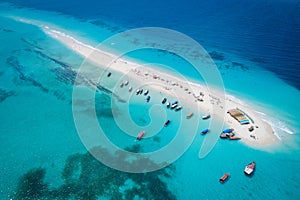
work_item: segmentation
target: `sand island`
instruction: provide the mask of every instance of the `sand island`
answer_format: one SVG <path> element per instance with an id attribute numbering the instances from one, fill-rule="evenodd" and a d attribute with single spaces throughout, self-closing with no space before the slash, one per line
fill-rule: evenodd
<path id="1" fill-rule="evenodd" d="M 110 73 L 117 72 L 126 75 L 126 78 L 122 79 L 117 83 L 115 83 L 115 92 L 118 93 L 121 89 L 129 93 L 136 93 L 135 89 L 144 83 L 150 81 L 151 83 L 149 87 L 159 93 L 171 96 L 179 96 L 183 100 L 181 103 L 183 115 L 187 115 L 196 109 L 190 106 L 197 105 L 200 111 L 203 113 L 212 114 L 214 106 L 220 106 L 224 113 L 216 112 L 212 115 L 212 119 L 217 118 L 221 121 L 225 115 L 224 121 L 227 127 L 233 129 L 236 137 L 249 146 L 256 148 L 263 149 L 268 146 L 278 144 L 279 140 L 276 136 L 270 124 L 269 124 L 258 116 L 255 110 L 252 109 L 235 101 L 227 95 L 226 95 L 224 104 L 220 105 L 220 98 L 217 93 L 211 94 L 206 86 L 190 82 L 190 81 L 183 78 L 177 77 L 150 67 L 144 66 L 138 63 L 122 59 L 116 59 L 116 56 L 112 54 L 85 44 L 79 41 L 73 37 L 56 30 L 51 29 L 46 26 L 41 27 L 45 33 L 57 40 L 72 50 L 100 67 L 112 62 L 109 69 Z M 201 114 L 193 112 L 193 116 Z M 126 82 L 127 89 L 123 87 Z"/>

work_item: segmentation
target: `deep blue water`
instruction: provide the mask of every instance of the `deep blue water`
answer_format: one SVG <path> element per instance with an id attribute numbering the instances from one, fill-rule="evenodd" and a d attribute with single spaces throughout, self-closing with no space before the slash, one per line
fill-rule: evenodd
<path id="1" fill-rule="evenodd" d="M 215 0 L 205 1 L 192 0 L 175 2 L 171 0 L 162 1 L 158 0 L 135 0 L 127 1 L 117 0 L 111 1 L 107 0 L 103 1 L 92 0 L 82 1 L 74 1 L 68 0 L 64 1 L 54 0 L 50 0 L 46 2 L 38 0 L 31 0 L 27 1 L 17 0 L 11 0 L 7 2 L 13 2 L 24 6 L 47 10 L 56 11 L 75 16 L 84 20 L 95 20 L 94 23 L 99 23 L 99 19 L 122 26 L 125 28 L 136 28 L 146 26 L 152 26 L 170 28 L 185 33 L 199 42 L 207 49 L 216 48 L 237 54 L 258 63 L 262 66 L 274 72 L 280 77 L 286 81 L 299 89 L 300 87 L 300 19 L 300 2 L 296 0 L 277 0 L 273 1 L 267 0 L 242 0 L 222 1 Z"/>
<path id="2" fill-rule="evenodd" d="M 263 150 L 252 149 L 241 142 L 231 143 L 223 140 L 218 141 L 212 152 L 203 160 L 198 159 L 198 151 L 205 137 L 198 135 L 186 153 L 169 168 L 153 174 L 127 174 L 106 168 L 87 154 L 73 121 L 72 102 L 72 92 L 76 70 L 82 62 L 82 58 L 43 32 L 36 26 L 0 16 L 0 39 L 1 43 L 0 50 L 0 121 L 1 154 L 0 159 L 0 199 L 9 199 L 17 190 L 19 197 L 26 196 L 34 199 L 35 195 L 60 199 L 96 199 L 92 194 L 103 194 L 102 188 L 107 189 L 112 198 L 121 199 L 118 195 L 128 179 L 134 180 L 142 189 L 133 188 L 134 193 L 153 199 L 172 199 L 173 195 L 180 199 L 299 199 L 299 129 L 300 108 L 298 101 L 300 94 L 299 90 L 287 84 L 267 70 L 273 71 L 290 84 L 299 88 L 299 3 L 295 1 L 233 1 L 229 3 L 213 1 L 186 1 L 182 3 L 167 1 L 83 1 L 53 1 L 10 1 L 33 9 L 10 10 L 3 6 L 5 13 L 31 19 L 36 19 L 59 27 L 83 41 L 101 41 L 110 35 L 122 30 L 144 26 L 160 26 L 180 31 L 194 38 L 204 46 L 216 61 L 228 92 L 244 100 L 256 109 L 267 114 L 266 119 L 271 122 L 283 141 L 278 148 Z M 111 95 L 104 89 L 95 96 L 97 116 L 99 122 L 108 133 L 111 140 L 123 148 L 129 148 L 134 152 L 145 152 L 160 148 L 169 142 L 176 135 L 180 121 L 177 114 L 168 109 L 165 114 L 173 118 L 172 123 L 153 138 L 146 138 L 139 143 L 120 129 L 115 122 L 117 118 L 126 122 L 123 110 L 127 108 L 120 101 L 117 115 L 113 116 L 111 110 Z M 133 96 L 130 107 L 133 120 L 139 126 L 151 125 L 148 132 L 154 127 L 161 127 L 161 110 L 149 110 L 155 103 L 161 100 L 162 94 L 154 95 L 151 90 L 152 101 L 145 106 L 143 97 Z M 160 51 L 158 58 L 150 51 L 136 52 L 135 57 L 147 63 L 164 61 L 182 74 L 192 78 L 194 73 L 187 68 L 180 71 L 181 61 Z M 84 95 L 78 100 L 79 108 L 84 114 L 86 134 L 97 144 L 91 122 L 90 100 Z M 36 191 L 26 190 L 26 181 L 19 183 L 20 179 L 26 172 L 31 181 L 44 181 L 49 187 L 44 190 L 39 182 L 35 185 Z M 244 165 L 253 160 L 257 161 L 258 167 L 253 177 L 245 177 L 243 171 Z M 231 178 L 223 185 L 218 182 L 219 177 L 230 170 Z M 209 121 L 199 124 L 199 131 L 209 126 Z M 37 167 L 43 167 L 46 171 L 43 177 L 43 171 L 29 171 Z M 38 9 L 61 12 L 59 13 L 43 12 Z M 163 43 L 159 39 L 153 43 Z M 182 109 L 185 115 L 189 111 Z M 133 199 L 133 195 L 126 199 Z"/>

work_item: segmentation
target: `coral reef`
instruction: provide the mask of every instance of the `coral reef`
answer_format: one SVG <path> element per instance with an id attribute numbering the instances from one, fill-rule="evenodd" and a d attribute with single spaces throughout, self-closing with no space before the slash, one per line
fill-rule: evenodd
<path id="1" fill-rule="evenodd" d="M 41 168 L 33 169 L 29 171 L 20 178 L 19 184 L 15 193 L 11 198 L 16 199 L 29 200 L 34 199 L 78 199 L 93 200 L 102 197 L 110 199 L 133 199 L 137 198 L 148 199 L 176 199 L 175 195 L 169 191 L 167 184 L 163 180 L 171 177 L 175 169 L 172 165 L 154 172 L 142 173 L 127 173 L 116 170 L 109 167 L 100 162 L 88 152 L 84 154 L 75 154 L 68 157 L 62 172 L 62 178 L 65 182 L 60 186 L 51 190 L 44 181 L 46 170 Z M 92 151 L 104 156 L 110 154 L 108 150 L 101 147 L 96 147 L 90 151 Z M 112 162 L 118 162 L 119 160 L 124 158 L 120 152 L 116 152 Z M 147 162 L 147 164 L 155 164 L 150 160 L 148 158 L 136 163 L 139 164 Z M 138 146 L 133 146 L 126 149 L 133 151 L 139 151 L 140 147 Z"/>

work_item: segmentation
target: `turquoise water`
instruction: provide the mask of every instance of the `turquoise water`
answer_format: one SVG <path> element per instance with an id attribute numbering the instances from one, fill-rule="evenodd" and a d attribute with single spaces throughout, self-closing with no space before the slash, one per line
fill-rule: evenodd
<path id="1" fill-rule="evenodd" d="M 239 141 L 231 143 L 223 140 L 218 141 L 211 153 L 202 160 L 197 157 L 205 136 L 197 135 L 189 149 L 172 165 L 158 172 L 137 175 L 124 173 L 105 168 L 91 157 L 80 140 L 73 120 L 72 105 L 72 92 L 76 71 L 84 60 L 80 57 L 47 35 L 37 26 L 14 20 L 4 16 L 17 16 L 30 20 L 41 20 L 43 24 L 73 35 L 81 41 L 94 45 L 116 32 L 109 27 L 96 26 L 83 20 L 61 14 L 28 9 L 17 9 L 1 4 L 0 36 L 1 44 L 0 73 L 0 106 L 1 168 L 0 199 L 8 199 L 16 193 L 19 198 L 23 195 L 33 199 L 75 197 L 75 199 L 94 199 L 101 194 L 109 198 L 121 199 L 118 193 L 122 193 L 126 180 L 134 180 L 141 188 L 131 192 L 147 198 L 186 199 L 296 199 L 300 197 L 298 181 L 299 177 L 299 121 L 299 90 L 279 79 L 276 75 L 255 63 L 231 52 L 212 47 L 208 49 L 220 70 L 227 91 L 244 103 L 261 112 L 265 119 L 272 122 L 281 141 L 280 147 L 271 148 L 266 151 L 251 149 Z M 162 148 L 176 136 L 180 122 L 180 112 L 176 113 L 168 110 L 162 115 L 165 109 L 154 105 L 162 99 L 162 94 L 153 94 L 153 99 L 145 105 L 144 97 L 133 96 L 129 109 L 133 120 L 138 125 L 150 131 L 154 127 L 160 127 L 167 117 L 174 119 L 167 128 L 157 130 L 158 134 L 153 137 L 146 138 L 137 143 L 133 136 L 128 135 L 117 126 L 114 117 L 122 119 L 123 110 L 122 103 L 116 103 L 120 115 L 114 116 L 111 110 L 111 94 L 106 91 L 99 91 L 95 97 L 96 112 L 99 123 L 109 133 L 108 138 L 118 146 L 129 149 L 134 152 L 148 152 Z M 185 62 L 170 54 L 145 50 L 128 55 L 140 61 L 164 64 L 191 79 L 199 79 Z M 48 185 L 48 190 L 41 190 L 26 194 L 20 192 L 20 178 L 32 168 L 44 167 L 46 173 L 43 181 Z M 86 114 L 86 133 L 92 135 L 95 130 L 90 126 L 91 112 L 85 101 L 80 107 Z M 257 169 L 253 177 L 244 177 L 243 167 L 254 159 L 257 163 Z M 226 171 L 231 173 L 230 179 L 223 185 L 217 181 Z M 207 127 L 209 122 L 200 122 L 198 131 Z M 160 44 L 164 41 L 158 38 L 153 42 Z M 109 181 L 117 187 L 108 186 Z M 38 177 L 36 173 L 32 173 L 32 177 Z M 106 193 L 99 188 L 105 188 Z M 181 112 L 185 116 L 187 111 Z M 129 39 L 136 38 L 132 35 Z M 150 186 L 145 186 L 146 181 Z M 101 174 L 107 174 L 106 178 Z M 187 127 L 186 132 L 190 131 Z"/>

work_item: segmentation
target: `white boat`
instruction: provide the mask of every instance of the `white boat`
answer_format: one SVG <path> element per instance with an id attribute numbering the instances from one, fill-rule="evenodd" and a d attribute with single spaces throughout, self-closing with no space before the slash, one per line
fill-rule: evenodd
<path id="1" fill-rule="evenodd" d="M 178 106 L 174 109 L 177 111 L 181 110 L 182 108 L 182 106 Z"/>
<path id="2" fill-rule="evenodd" d="M 174 104 L 171 106 L 171 110 L 172 109 L 176 108 L 178 104 Z"/>
<path id="3" fill-rule="evenodd" d="M 166 106 L 168 107 L 166 108 L 170 108 L 170 104 L 171 106 L 170 102 L 167 102 Z"/>
<path id="4" fill-rule="evenodd" d="M 209 119 L 210 117 L 209 113 L 208 115 L 206 115 L 202 116 L 202 119 Z"/>
<path id="5" fill-rule="evenodd" d="M 246 167 L 245 166 L 244 173 L 247 175 L 251 175 L 255 169 L 256 165 L 256 163 L 254 162 L 249 163 Z"/>

